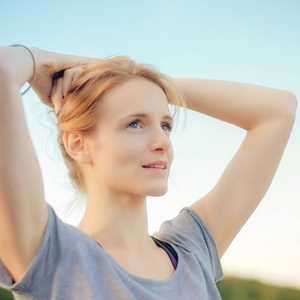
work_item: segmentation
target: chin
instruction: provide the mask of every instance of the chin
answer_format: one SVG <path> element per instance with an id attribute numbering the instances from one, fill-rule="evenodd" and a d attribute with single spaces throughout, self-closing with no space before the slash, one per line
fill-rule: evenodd
<path id="1" fill-rule="evenodd" d="M 162 196 L 166 194 L 168 190 L 168 186 L 167 185 L 163 185 L 165 186 L 155 187 L 151 188 L 146 191 L 146 194 L 150 196 Z"/>

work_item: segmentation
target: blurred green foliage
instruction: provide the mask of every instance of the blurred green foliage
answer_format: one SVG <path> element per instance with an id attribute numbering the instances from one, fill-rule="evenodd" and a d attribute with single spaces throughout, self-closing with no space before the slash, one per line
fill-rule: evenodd
<path id="1" fill-rule="evenodd" d="M 300 300 L 300 290 L 291 288 L 277 286 L 266 284 L 257 280 L 249 279 L 243 279 L 235 277 L 225 276 L 223 280 L 217 284 L 218 287 L 223 300 Z"/>
<path id="2" fill-rule="evenodd" d="M 300 290 L 291 288 L 282 287 L 278 287 L 273 285 L 269 285 L 261 282 L 257 280 L 242 279 L 237 277 L 225 276 L 223 281 L 219 282 L 217 285 L 223 300 L 300 300 Z M 0 300 L 13 300 L 11 293 L 7 291 L 0 288 Z"/>
<path id="3" fill-rule="evenodd" d="M 14 299 L 11 293 L 5 290 L 0 288 L 0 300 L 12 300 Z"/>

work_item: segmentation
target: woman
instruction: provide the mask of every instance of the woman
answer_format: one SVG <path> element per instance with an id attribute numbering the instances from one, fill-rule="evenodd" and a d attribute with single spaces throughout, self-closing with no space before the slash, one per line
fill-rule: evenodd
<path id="1" fill-rule="evenodd" d="M 35 48 L 22 48 L 2 47 L 0 52 L 1 88 L 1 152 L 2 158 L 0 188 L 0 259 L 0 286 L 12 291 L 16 299 L 221 299 L 216 283 L 224 278 L 220 258 L 264 195 L 279 163 L 293 126 L 297 101 L 292 93 L 258 86 L 220 81 L 193 79 L 172 79 L 147 65 L 138 64 L 125 56 L 102 59 L 66 55 Z M 167 192 L 167 182 L 173 158 L 173 152 L 170 135 L 174 120 L 169 111 L 168 104 L 186 107 L 238 125 L 248 131 L 246 139 L 214 189 L 190 206 L 183 207 L 175 218 L 164 222 L 153 236 L 148 235 L 146 196 L 161 196 Z M 42 177 L 26 126 L 19 89 L 27 80 L 42 101 L 53 109 L 57 115 L 60 147 L 74 186 L 86 196 L 87 208 L 80 224 L 76 227 L 63 222 L 44 198 Z M 258 174 L 255 163 L 261 167 Z M 29 54 L 33 55 L 35 67 Z"/>

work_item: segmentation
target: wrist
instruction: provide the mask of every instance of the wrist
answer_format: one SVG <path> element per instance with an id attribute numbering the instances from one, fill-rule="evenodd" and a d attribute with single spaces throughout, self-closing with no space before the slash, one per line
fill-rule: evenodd
<path id="1" fill-rule="evenodd" d="M 29 50 L 23 47 L 15 46 L 9 46 L 7 47 L 3 47 L 1 53 L 1 66 L 3 71 L 8 79 L 15 85 L 21 87 L 28 81 L 32 78 L 34 71 L 34 63 Z"/>
<path id="2" fill-rule="evenodd" d="M 39 53 L 40 51 L 41 50 L 35 47 L 31 47 L 29 48 L 33 57 L 32 58 L 33 68 L 32 72 L 32 76 L 28 79 L 28 83 L 31 85 L 36 80 L 37 74 L 37 70 L 38 66 L 40 63 L 40 55 Z"/>

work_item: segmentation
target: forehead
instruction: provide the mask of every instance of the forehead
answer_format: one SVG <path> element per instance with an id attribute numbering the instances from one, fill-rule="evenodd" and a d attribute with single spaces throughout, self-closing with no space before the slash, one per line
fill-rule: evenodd
<path id="1" fill-rule="evenodd" d="M 102 118 L 109 118 L 109 119 L 121 117 L 136 112 L 143 112 L 147 114 L 153 114 L 164 115 L 169 113 L 168 100 L 162 89 L 156 84 L 146 79 L 140 78 L 134 78 L 115 87 L 104 95 L 99 104 L 99 110 Z"/>

